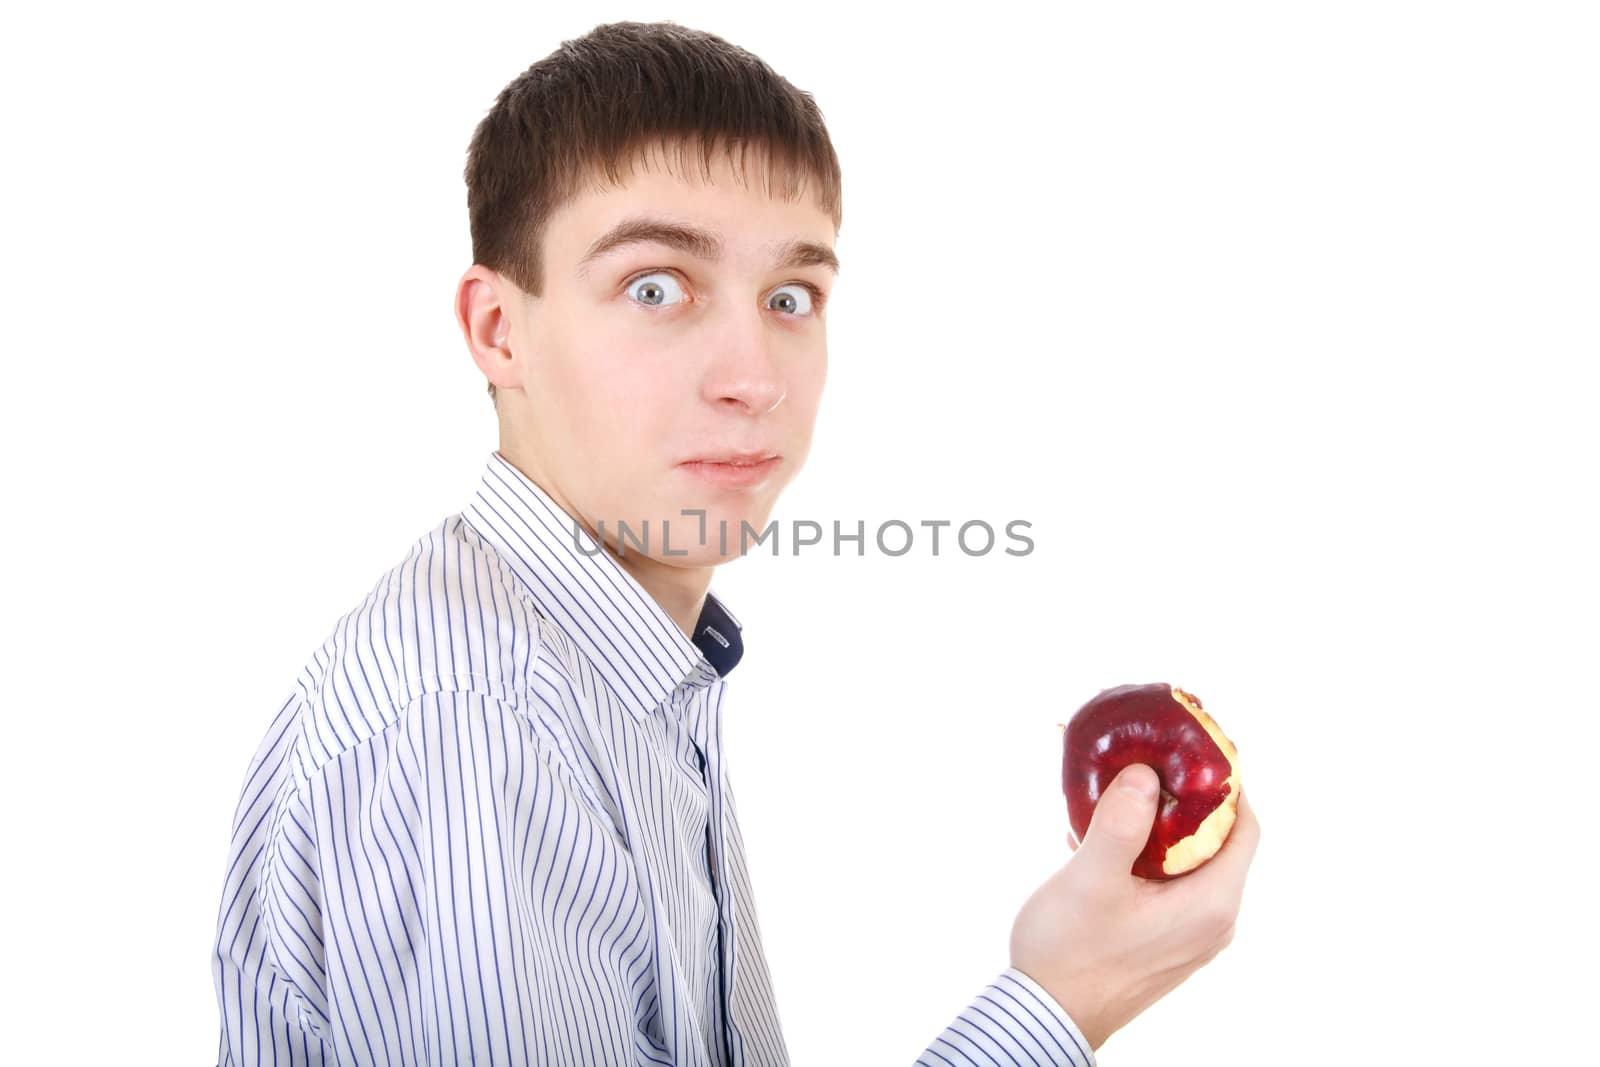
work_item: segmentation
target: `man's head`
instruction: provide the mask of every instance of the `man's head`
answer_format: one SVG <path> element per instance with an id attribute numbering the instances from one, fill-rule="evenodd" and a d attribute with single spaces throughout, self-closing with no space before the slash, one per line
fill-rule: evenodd
<path id="1" fill-rule="evenodd" d="M 592 529 L 601 521 L 614 548 L 619 520 L 641 537 L 648 519 L 650 557 L 672 567 L 706 567 L 738 553 L 742 522 L 761 531 L 779 494 L 805 462 L 826 374 L 825 304 L 837 270 L 832 251 L 842 217 L 838 163 L 816 104 L 756 57 L 710 34 L 667 23 L 603 25 L 542 59 L 504 90 L 473 136 L 466 173 L 475 265 L 462 277 L 455 308 L 475 360 L 489 381 L 500 424 L 501 452 Z M 762 475 L 737 486 L 726 468 L 684 465 L 688 461 L 752 452 L 778 455 Z M 671 556 L 661 543 L 663 519 L 671 522 Z M 684 509 L 706 511 L 704 544 L 699 522 Z"/>

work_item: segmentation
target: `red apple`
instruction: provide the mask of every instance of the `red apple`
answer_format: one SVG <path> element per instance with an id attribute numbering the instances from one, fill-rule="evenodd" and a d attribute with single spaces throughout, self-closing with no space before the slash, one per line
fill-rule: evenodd
<path id="1" fill-rule="evenodd" d="M 1240 782 L 1236 749 L 1194 695 L 1164 683 L 1107 688 L 1083 705 L 1063 728 L 1062 786 L 1066 799 L 1074 848 L 1084 840 L 1095 808 L 1105 788 L 1125 766 L 1141 762 L 1155 769 L 1161 786 L 1159 807 L 1148 842 L 1132 866 L 1132 873 L 1149 879 L 1169 879 L 1192 871 L 1218 852 L 1236 819 Z"/>

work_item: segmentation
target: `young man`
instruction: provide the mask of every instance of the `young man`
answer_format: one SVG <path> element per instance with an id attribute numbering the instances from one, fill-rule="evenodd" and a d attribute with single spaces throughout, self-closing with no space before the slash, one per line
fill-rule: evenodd
<path id="1" fill-rule="evenodd" d="M 721 740 L 725 680 L 743 656 L 739 622 L 708 589 L 715 566 L 739 553 L 743 531 L 763 531 L 779 494 L 805 463 L 826 374 L 825 310 L 838 265 L 833 246 L 841 221 L 839 168 L 816 105 L 754 57 L 716 37 L 669 24 L 617 23 L 568 42 L 505 89 L 474 135 L 466 171 L 475 261 L 458 286 L 457 319 L 495 400 L 501 437 L 465 507 L 428 532 L 336 627 L 285 700 L 244 782 L 222 901 L 214 966 L 222 1020 L 221 1063 L 787 1064 Z M 1155 811 L 1130 769 L 1107 794 L 1079 854 L 1028 901 L 1012 930 L 1011 962 L 923 1052 L 924 1064 L 1093 1064 L 1093 1048 L 1226 944 L 1256 833 L 1246 805 L 1224 853 L 1179 884 L 1143 883 L 1128 873 Z M 859 960 L 853 971 L 892 982 L 885 961 Z"/>

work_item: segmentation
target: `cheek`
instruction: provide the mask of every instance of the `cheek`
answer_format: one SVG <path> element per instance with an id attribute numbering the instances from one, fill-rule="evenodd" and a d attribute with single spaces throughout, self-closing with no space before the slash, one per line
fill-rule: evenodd
<path id="1" fill-rule="evenodd" d="M 573 368 L 572 396 L 582 396 L 581 409 L 568 417 L 579 423 L 573 430 L 582 438 L 590 463 L 606 469 L 612 482 L 626 483 L 654 469 L 651 462 L 669 437 L 672 417 L 683 409 L 682 400 L 673 393 L 675 382 L 670 373 L 670 362 L 658 351 L 640 351 L 637 340 L 624 336 L 591 339 L 584 345 L 584 356 Z"/>
<path id="2" fill-rule="evenodd" d="M 597 356 L 593 366 L 601 379 L 595 388 L 610 421 L 625 428 L 629 436 L 637 438 L 660 429 L 664 416 L 681 408 L 682 398 L 674 393 L 674 388 L 681 388 L 681 380 L 672 373 L 670 360 L 660 351 L 630 351 L 619 347 Z"/>
<path id="3" fill-rule="evenodd" d="M 651 399 L 660 395 L 661 384 L 655 380 L 662 373 L 659 355 L 653 358 L 638 334 L 600 317 L 579 317 L 566 324 L 560 357 L 551 360 L 550 396 L 560 398 L 559 406 L 568 411 L 568 420 L 587 438 L 595 438 L 594 427 L 623 431 L 636 426 L 649 407 Z"/>
<path id="4" fill-rule="evenodd" d="M 809 358 L 798 366 L 790 378 L 788 398 L 794 402 L 793 418 L 803 424 L 804 432 L 809 436 L 819 410 L 825 386 L 827 371 L 826 353 L 824 349 L 814 358 Z"/>

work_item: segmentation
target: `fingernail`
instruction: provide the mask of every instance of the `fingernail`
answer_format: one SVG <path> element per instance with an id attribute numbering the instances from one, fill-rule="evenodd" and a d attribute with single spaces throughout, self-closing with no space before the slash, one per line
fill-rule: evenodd
<path id="1" fill-rule="evenodd" d="M 1136 765 L 1134 769 L 1128 772 L 1128 785 L 1137 795 L 1146 800 L 1154 798 L 1158 792 L 1159 780 L 1155 772 L 1144 765 Z"/>

